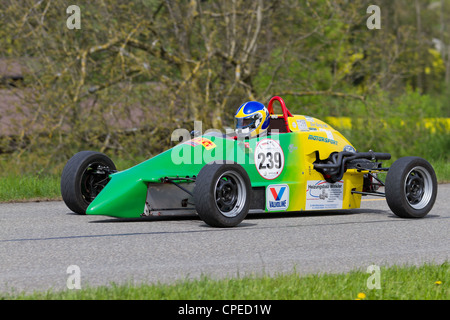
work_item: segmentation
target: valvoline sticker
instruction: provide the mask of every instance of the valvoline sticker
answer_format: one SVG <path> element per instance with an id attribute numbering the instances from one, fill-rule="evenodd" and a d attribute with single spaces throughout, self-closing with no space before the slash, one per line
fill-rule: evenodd
<path id="1" fill-rule="evenodd" d="M 288 209 L 289 205 L 289 186 L 286 184 L 279 184 L 275 185 L 269 185 L 266 189 L 266 207 L 268 211 L 284 211 Z"/>

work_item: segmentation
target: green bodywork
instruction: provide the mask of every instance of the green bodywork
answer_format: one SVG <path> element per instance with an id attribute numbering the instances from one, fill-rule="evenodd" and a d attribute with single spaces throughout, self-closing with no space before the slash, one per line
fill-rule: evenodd
<path id="1" fill-rule="evenodd" d="M 291 121 L 292 132 L 273 135 L 241 141 L 232 137 L 216 136 L 203 136 L 182 143 L 146 161 L 126 170 L 112 174 L 109 182 L 89 206 L 86 213 L 93 215 L 104 215 L 125 218 L 132 218 L 141 216 L 145 209 L 148 187 L 154 184 L 164 184 L 164 177 L 182 177 L 195 178 L 204 166 L 214 161 L 235 162 L 242 165 L 248 174 L 253 188 L 262 187 L 266 188 L 271 185 L 284 184 L 289 186 L 289 209 L 281 211 L 298 211 L 305 210 L 305 195 L 307 191 L 307 180 L 323 180 L 322 175 L 313 169 L 313 163 L 319 155 L 321 159 L 327 158 L 331 152 L 338 152 L 351 145 L 340 133 L 318 119 L 297 116 L 291 120 L 308 122 L 308 128 L 302 131 Z M 360 195 L 351 195 L 350 188 L 362 189 L 362 174 L 348 171 L 344 176 L 344 208 L 359 207 Z M 280 172 L 276 173 L 269 177 L 263 177 L 257 167 L 269 167 L 275 173 L 276 167 L 280 167 Z M 270 145 L 265 149 L 257 145 L 267 143 L 269 138 Z M 327 130 L 317 130 L 317 125 Z M 258 163 L 263 157 L 265 161 L 263 164 Z M 264 153 L 259 155 L 254 152 Z M 279 145 L 274 149 L 270 148 Z"/>

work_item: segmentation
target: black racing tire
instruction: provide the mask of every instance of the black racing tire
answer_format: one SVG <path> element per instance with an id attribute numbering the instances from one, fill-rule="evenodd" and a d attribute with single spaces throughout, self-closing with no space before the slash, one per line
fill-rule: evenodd
<path id="1" fill-rule="evenodd" d="M 250 205 L 252 192 L 251 191 L 251 183 L 248 174 L 241 165 L 235 163 L 231 164 L 221 164 L 213 162 L 204 166 L 199 173 L 196 179 L 196 184 L 194 190 L 194 198 L 196 211 L 202 220 L 209 225 L 213 227 L 234 227 L 241 223 L 248 213 Z"/>
<path id="2" fill-rule="evenodd" d="M 69 209 L 78 214 L 85 214 L 89 205 L 107 183 L 110 172 L 116 170 L 116 166 L 110 158 L 103 153 L 92 151 L 82 151 L 75 154 L 66 164 L 62 172 L 61 181 L 61 193 L 63 200 Z"/>
<path id="3" fill-rule="evenodd" d="M 394 214 L 403 218 L 424 218 L 432 208 L 436 199 L 437 193 L 437 181 L 435 171 L 429 162 L 422 158 L 418 157 L 403 157 L 395 161 L 389 169 L 386 177 L 385 186 L 385 194 L 388 205 Z"/>

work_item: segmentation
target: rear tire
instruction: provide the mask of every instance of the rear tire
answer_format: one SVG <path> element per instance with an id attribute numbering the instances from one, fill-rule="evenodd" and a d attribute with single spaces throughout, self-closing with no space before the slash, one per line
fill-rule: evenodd
<path id="1" fill-rule="evenodd" d="M 248 213 L 251 199 L 251 184 L 247 172 L 239 164 L 224 164 L 212 163 L 204 166 L 199 173 L 196 179 L 196 185 L 194 189 L 194 197 L 196 210 L 201 219 L 210 226 L 217 227 L 233 227 L 241 223 Z"/>
<path id="2" fill-rule="evenodd" d="M 387 203 L 393 213 L 402 218 L 421 218 L 427 215 L 432 208 L 436 199 L 437 191 L 437 179 L 433 168 L 429 162 L 424 159 L 417 157 L 405 157 L 399 159 L 393 163 L 388 172 L 385 183 L 385 192 Z"/>
<path id="3" fill-rule="evenodd" d="M 69 209 L 78 214 L 85 214 L 89 205 L 105 186 L 109 180 L 109 174 L 113 171 L 117 170 L 112 160 L 103 153 L 91 151 L 81 151 L 76 154 L 68 161 L 63 170 L 61 178 L 61 192 L 63 200 Z"/>

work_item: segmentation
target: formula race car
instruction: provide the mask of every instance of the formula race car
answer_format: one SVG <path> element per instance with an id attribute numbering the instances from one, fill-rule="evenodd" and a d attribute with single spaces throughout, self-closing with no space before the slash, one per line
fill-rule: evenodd
<path id="1" fill-rule="evenodd" d="M 237 225 L 251 212 L 297 212 L 317 210 L 337 211 L 343 209 L 360 208 L 361 196 L 370 195 L 385 197 L 388 205 L 395 215 L 405 218 L 422 218 L 433 208 L 437 193 L 437 180 L 433 167 L 424 159 L 417 157 L 406 157 L 396 160 L 389 169 L 379 161 L 391 159 L 390 153 L 366 152 L 357 152 L 350 142 L 328 124 L 316 118 L 300 115 L 292 115 L 280 97 L 273 97 L 266 108 L 250 103 L 242 105 L 236 114 L 238 130 L 223 133 L 215 129 L 202 135 L 196 133 L 190 135 L 174 147 L 129 169 L 118 172 L 112 160 L 102 153 L 91 151 L 82 151 L 74 155 L 64 167 L 61 179 L 61 191 L 63 199 L 69 209 L 79 214 L 102 215 L 124 218 L 134 218 L 153 215 L 171 215 L 183 213 L 196 213 L 208 225 L 216 227 L 232 227 Z M 281 105 L 282 114 L 275 114 L 273 108 L 275 100 Z M 258 135 L 248 134 L 256 126 L 264 133 Z M 380 178 L 380 173 L 387 173 L 385 179 Z"/>

